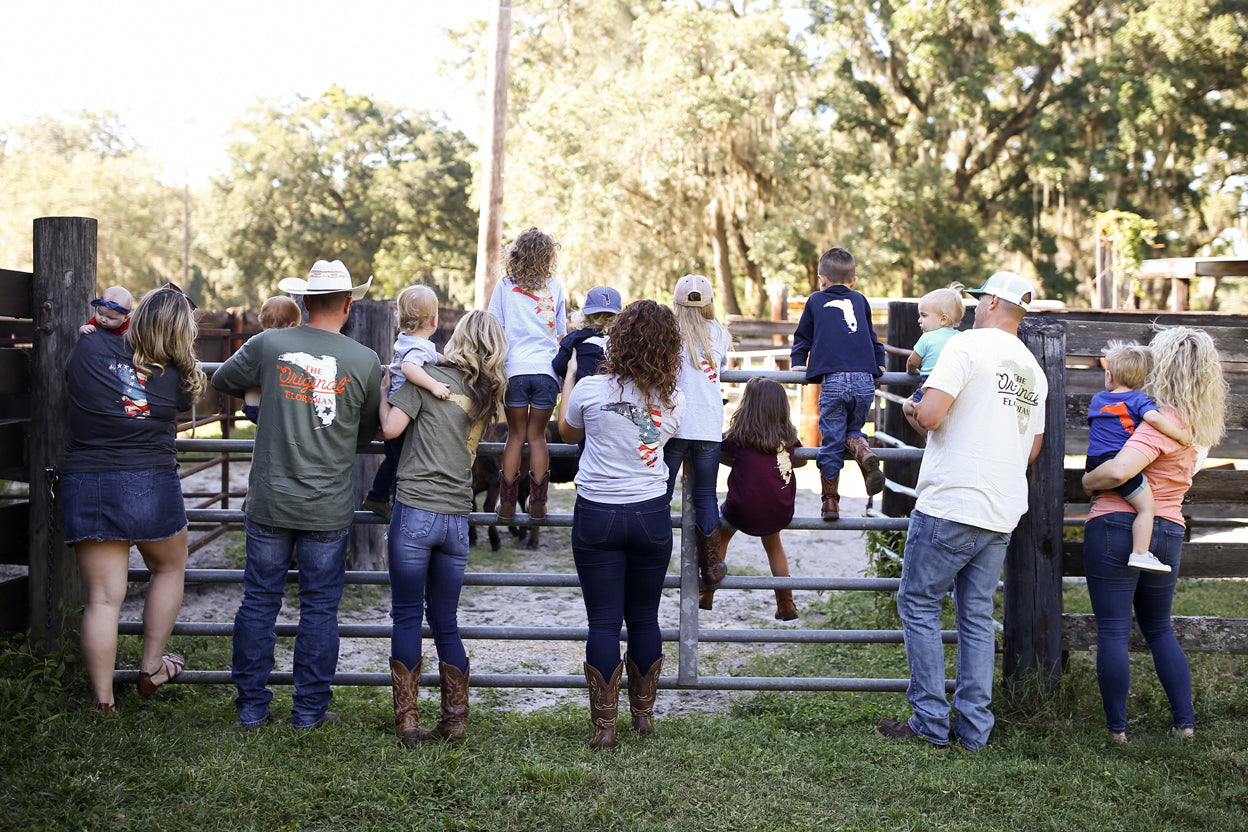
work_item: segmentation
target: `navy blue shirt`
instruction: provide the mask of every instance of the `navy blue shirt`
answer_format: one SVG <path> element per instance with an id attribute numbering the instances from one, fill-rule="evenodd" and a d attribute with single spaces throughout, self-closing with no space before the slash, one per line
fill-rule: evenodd
<path id="1" fill-rule="evenodd" d="M 877 336 L 872 322 L 870 305 L 865 296 L 843 284 L 834 284 L 808 297 L 793 338 L 791 360 L 794 367 L 805 365 L 807 380 L 819 382 L 825 374 L 839 372 L 863 372 L 879 378 L 885 359 L 884 349 Z"/>
<path id="2" fill-rule="evenodd" d="M 588 376 L 596 375 L 600 364 L 605 358 L 605 346 L 607 342 L 607 335 L 600 329 L 586 327 L 567 334 L 560 343 L 558 351 L 552 362 L 552 367 L 557 377 L 561 380 L 565 377 L 571 355 L 575 353 L 577 360 L 577 381 Z"/>
<path id="3" fill-rule="evenodd" d="M 191 407 L 191 396 L 181 389 L 181 374 L 175 369 L 156 370 L 154 377 L 145 379 L 136 372 L 128 341 L 102 329 L 81 337 L 66 360 L 65 375 L 69 396 L 69 431 L 64 468 L 66 473 L 171 468 L 177 465 L 175 443 L 177 414 Z"/>

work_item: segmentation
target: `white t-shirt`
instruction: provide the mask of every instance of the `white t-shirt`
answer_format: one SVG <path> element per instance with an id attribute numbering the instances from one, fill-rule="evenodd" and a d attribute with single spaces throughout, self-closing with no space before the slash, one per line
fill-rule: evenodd
<path id="1" fill-rule="evenodd" d="M 595 375 L 579 380 L 570 395 L 566 418 L 568 425 L 586 430 L 585 448 L 581 456 L 575 482 L 578 494 L 594 502 L 622 504 L 635 503 L 665 495 L 668 472 L 663 457 L 662 447 L 680 425 L 685 409 L 684 395 L 679 389 L 675 392 L 673 408 L 667 410 L 645 404 L 645 399 L 631 382 L 621 384 L 616 376 Z"/>
<path id="2" fill-rule="evenodd" d="M 699 350 L 699 367 L 691 363 L 687 347 L 682 341 L 681 350 L 682 359 L 678 387 L 686 393 L 686 413 L 675 436 L 682 439 L 720 442 L 724 428 L 724 410 L 720 377 L 726 365 L 731 338 L 726 328 L 720 326 L 710 328 L 714 361 Z"/>
<path id="3" fill-rule="evenodd" d="M 393 347 L 394 355 L 390 368 L 388 396 L 393 396 L 406 380 L 402 372 L 402 363 L 413 363 L 423 368 L 425 364 L 437 364 L 436 346 L 430 340 L 420 337 L 399 332 Z"/>
<path id="4" fill-rule="evenodd" d="M 1028 506 L 1027 466 L 1035 435 L 1044 433 L 1048 383 L 1038 363 L 1018 337 L 994 327 L 959 332 L 947 342 L 926 386 L 955 397 L 939 428 L 930 432 L 918 479 L 916 508 L 927 515 L 999 532 L 1012 532 Z"/>
<path id="5" fill-rule="evenodd" d="M 542 289 L 535 293 L 517 286 L 509 276 L 504 276 L 496 285 L 487 310 L 504 326 L 508 345 L 504 369 L 509 378 L 522 375 L 546 375 L 558 381 L 551 366 L 561 340 L 566 333 L 566 297 L 561 283 L 555 278 L 548 279 Z"/>

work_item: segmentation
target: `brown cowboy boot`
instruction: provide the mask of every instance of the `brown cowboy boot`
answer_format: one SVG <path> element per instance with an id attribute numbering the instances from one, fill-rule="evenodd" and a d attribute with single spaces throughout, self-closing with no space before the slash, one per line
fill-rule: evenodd
<path id="1" fill-rule="evenodd" d="M 441 715 L 433 733 L 449 741 L 457 741 L 465 735 L 469 711 L 469 678 L 468 669 L 461 671 L 453 665 L 439 662 L 441 701 Z"/>
<path id="2" fill-rule="evenodd" d="M 845 447 L 852 454 L 862 473 L 868 495 L 872 496 L 881 492 L 885 485 L 885 477 L 880 468 L 880 459 L 873 451 L 865 438 L 861 436 L 851 436 L 845 440 Z"/>
<path id="3" fill-rule="evenodd" d="M 584 670 L 588 685 L 590 701 L 591 720 L 594 730 L 589 743 L 591 747 L 606 749 L 614 747 L 616 743 L 616 733 L 615 726 L 618 713 L 618 698 L 620 679 L 625 665 L 622 660 L 617 666 L 609 680 L 604 680 L 600 672 L 587 662 L 584 663 Z"/>
<path id="4" fill-rule="evenodd" d="M 500 521 L 507 522 L 513 521 L 519 496 L 519 484 L 520 472 L 515 473 L 510 480 L 500 471 L 499 476 L 500 488 L 498 502 L 496 508 L 496 515 Z"/>
<path id="5" fill-rule="evenodd" d="M 777 608 L 774 616 L 777 620 L 788 621 L 794 620 L 798 618 L 797 610 L 793 600 L 792 590 L 775 590 L 776 602 Z"/>
<path id="6" fill-rule="evenodd" d="M 545 520 L 548 512 L 546 508 L 550 478 L 548 470 L 542 477 L 540 481 L 533 476 L 531 471 L 529 475 L 530 481 L 530 492 L 528 502 L 529 517 L 533 520 Z"/>
<path id="7" fill-rule="evenodd" d="M 708 588 L 699 589 L 699 596 L 698 605 L 701 610 L 712 610 L 715 590 Z"/>
<path id="8" fill-rule="evenodd" d="M 640 734 L 646 734 L 653 731 L 653 710 L 662 663 L 661 655 L 643 675 L 626 652 L 625 659 L 628 671 L 628 690 L 633 730 Z"/>
<path id="9" fill-rule="evenodd" d="M 839 476 L 830 480 L 821 474 L 822 496 L 822 503 L 821 516 L 824 521 L 839 521 Z"/>
<path id="10" fill-rule="evenodd" d="M 705 534 L 695 527 L 695 531 L 700 575 L 703 586 L 710 588 L 717 587 L 726 575 L 726 565 L 722 557 L 720 544 L 721 536 L 720 530 L 717 525 L 711 534 Z"/>
<path id="11" fill-rule="evenodd" d="M 418 728 L 418 696 L 419 676 L 423 661 L 418 661 L 414 668 L 409 669 L 398 660 L 391 656 L 390 663 L 396 732 L 405 747 L 412 747 L 419 741 L 431 738 L 432 732 Z"/>

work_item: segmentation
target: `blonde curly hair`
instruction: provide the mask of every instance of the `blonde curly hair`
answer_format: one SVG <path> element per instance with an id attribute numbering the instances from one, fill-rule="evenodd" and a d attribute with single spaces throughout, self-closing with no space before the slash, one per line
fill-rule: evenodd
<path id="1" fill-rule="evenodd" d="M 1221 358 L 1210 335 L 1204 330 L 1183 326 L 1161 329 L 1149 343 L 1154 365 L 1144 389 L 1159 407 L 1172 409 L 1192 432 L 1194 446 L 1211 447 L 1221 440 L 1226 431 L 1225 420 L 1226 398 L 1230 389 L 1223 375 Z"/>

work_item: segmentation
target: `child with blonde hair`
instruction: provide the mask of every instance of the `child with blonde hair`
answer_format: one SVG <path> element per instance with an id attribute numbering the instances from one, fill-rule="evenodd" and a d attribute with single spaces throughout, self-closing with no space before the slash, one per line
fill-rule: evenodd
<path id="1" fill-rule="evenodd" d="M 396 300 L 399 323 L 399 331 L 393 346 L 393 358 L 389 368 L 386 398 L 392 397 L 405 382 L 409 382 L 444 401 L 451 394 L 449 385 L 436 379 L 423 367 L 427 364 L 434 365 L 438 363 L 437 350 L 431 339 L 438 329 L 438 300 L 432 288 L 417 283 L 402 290 Z M 390 521 L 393 498 L 395 472 L 402 448 L 404 435 L 385 441 L 385 456 L 375 475 L 373 483 L 362 504 L 362 508 Z"/>
<path id="2" fill-rule="evenodd" d="M 949 287 L 937 289 L 927 293 L 919 300 L 918 307 L 919 324 L 922 333 L 906 363 L 906 372 L 920 375 L 919 385 L 911 397 L 916 404 L 923 398 L 923 386 L 935 366 L 941 350 L 950 338 L 957 333 L 965 311 L 961 293 L 963 285 L 955 281 Z"/>
<path id="3" fill-rule="evenodd" d="M 697 547 L 701 580 L 706 588 L 718 585 L 725 573 L 720 544 L 720 521 L 716 492 L 724 414 L 720 377 L 726 365 L 731 339 L 727 329 L 715 319 L 713 287 L 705 275 L 687 274 L 677 282 L 674 292 L 674 308 L 682 341 L 682 357 L 678 386 L 686 395 L 686 411 L 684 420 L 664 448 L 664 460 L 668 470 L 667 498 L 671 500 L 678 471 L 687 457 L 696 521 Z"/>
<path id="4" fill-rule="evenodd" d="M 791 419 L 787 390 L 775 380 L 755 376 L 747 383 L 722 442 L 720 462 L 732 468 L 728 481 L 728 495 L 721 508 L 719 547 L 721 559 L 725 556 L 730 541 L 738 530 L 760 537 L 773 577 L 788 577 L 790 573 L 786 554 L 780 539 L 780 532 L 792 519 L 795 510 L 796 478 L 793 469 L 805 464 L 805 460 L 797 460 L 794 451 L 801 444 Z M 791 589 L 777 589 L 775 618 L 784 622 L 798 618 Z M 699 594 L 699 608 L 712 610 L 714 588 L 703 588 Z"/>
<path id="5" fill-rule="evenodd" d="M 292 327 L 302 324 L 302 311 L 298 303 L 288 296 L 282 295 L 268 298 L 262 305 L 259 315 L 259 319 L 262 330 Z M 257 422 L 261 397 L 261 389 L 256 387 L 245 390 L 242 409 L 243 415 L 253 423 Z"/>
<path id="6" fill-rule="evenodd" d="M 545 520 L 549 481 L 549 454 L 544 433 L 559 396 L 559 385 L 552 364 L 567 328 L 565 291 L 555 276 L 558 242 L 533 226 L 518 236 L 504 251 L 505 276 L 497 282 L 487 310 L 503 325 L 508 345 L 506 367 L 508 387 L 504 402 L 508 432 L 500 467 L 500 495 L 496 510 L 499 521 L 513 520 L 518 499 L 523 446 L 528 441 L 530 489 L 528 505 L 530 519 Z"/>
<path id="7" fill-rule="evenodd" d="M 1185 446 L 1192 445 L 1192 433 L 1162 415 L 1154 400 L 1141 390 L 1148 380 L 1154 362 L 1149 347 L 1127 342 L 1111 341 L 1107 346 L 1103 362 L 1105 367 L 1105 390 L 1094 394 L 1088 413 L 1089 441 L 1085 471 L 1091 471 L 1102 463 L 1115 457 L 1142 421 Z M 1127 563 L 1129 567 L 1151 572 L 1168 573 L 1172 568 L 1158 559 L 1150 550 L 1155 514 L 1155 504 L 1151 488 L 1145 475 L 1138 473 L 1114 489 L 1137 512 L 1132 527 L 1132 550 Z"/>

